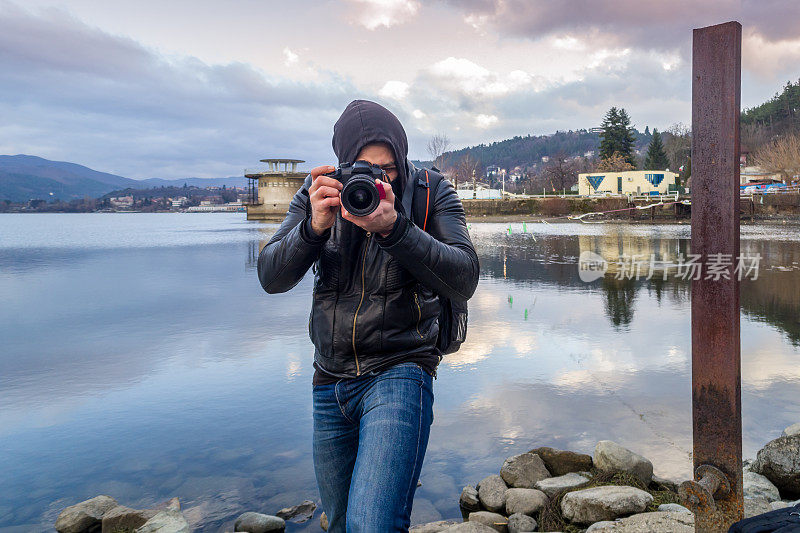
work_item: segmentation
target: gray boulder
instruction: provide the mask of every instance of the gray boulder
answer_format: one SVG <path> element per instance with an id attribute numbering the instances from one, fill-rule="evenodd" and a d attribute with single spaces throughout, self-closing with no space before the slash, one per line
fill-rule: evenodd
<path id="1" fill-rule="evenodd" d="M 327 531 L 329 524 L 327 516 L 324 510 L 321 514 L 320 519 L 320 527 L 325 531 Z"/>
<path id="2" fill-rule="evenodd" d="M 118 505 L 105 513 L 102 518 L 101 533 L 114 533 L 115 531 L 129 531 L 140 527 L 159 512 L 153 509 L 137 510 L 124 506 Z"/>
<path id="3" fill-rule="evenodd" d="M 500 471 L 500 475 L 505 482 L 509 487 L 520 488 L 535 488 L 536 483 L 551 476 L 543 461 L 538 455 L 530 453 L 523 453 L 506 459 L 503 464 Z"/>
<path id="4" fill-rule="evenodd" d="M 789 426 L 783 431 L 782 436 L 792 436 L 800 434 L 800 423 L 796 423 Z"/>
<path id="5" fill-rule="evenodd" d="M 532 515 L 542 509 L 548 502 L 548 498 L 545 493 L 537 489 L 511 488 L 506 491 L 505 498 L 506 499 L 505 510 L 507 515 L 511 515 L 516 513 L 528 515 Z"/>
<path id="6" fill-rule="evenodd" d="M 596 523 L 586 530 L 586 533 L 604 533 L 608 532 L 619 533 L 695 533 L 693 513 L 650 512 L 648 513 L 637 514 L 611 522 L 607 521 Z"/>
<path id="7" fill-rule="evenodd" d="M 744 497 L 759 498 L 763 498 L 770 502 L 777 501 L 781 499 L 778 488 L 765 477 L 757 473 L 749 471 L 743 471 L 743 491 Z"/>
<path id="8" fill-rule="evenodd" d="M 464 522 L 450 527 L 442 531 L 448 533 L 495 533 L 496 530 L 486 525 L 479 522 Z"/>
<path id="9" fill-rule="evenodd" d="M 602 486 L 570 492 L 564 495 L 561 503 L 562 515 L 575 524 L 591 524 L 598 521 L 611 520 L 627 515 L 644 512 L 649 504 L 653 501 L 653 496 L 642 490 L 633 487 L 623 486 Z"/>
<path id="10" fill-rule="evenodd" d="M 164 510 L 160 511 L 156 514 L 140 527 L 134 530 L 134 533 L 188 533 L 191 531 L 187 521 L 181 512 L 178 505 L 170 505 Z"/>
<path id="11" fill-rule="evenodd" d="M 772 507 L 766 499 L 761 497 L 751 498 L 753 497 L 744 497 L 744 518 L 748 518 L 772 511 Z"/>
<path id="12" fill-rule="evenodd" d="M 276 512 L 276 516 L 285 520 L 290 520 L 296 523 L 301 523 L 311 519 L 316 509 L 316 504 L 310 500 L 304 500 L 302 503 L 288 508 L 284 508 Z"/>
<path id="13" fill-rule="evenodd" d="M 259 533 L 278 532 L 285 531 L 285 519 L 276 516 L 253 512 L 245 512 L 238 517 L 235 522 L 234 527 L 235 532 Z M 327 530 L 327 523 L 323 529 Z"/>
<path id="14" fill-rule="evenodd" d="M 508 532 L 513 533 L 534 532 L 538 525 L 535 519 L 525 514 L 515 513 L 508 517 Z"/>
<path id="15" fill-rule="evenodd" d="M 766 477 L 783 493 L 787 495 L 800 495 L 800 434 L 796 435 L 780 437 L 766 444 L 758 453 L 755 461 L 751 467 L 751 470 Z"/>
<path id="16" fill-rule="evenodd" d="M 536 483 L 535 488 L 545 493 L 547 496 L 552 498 L 557 492 L 567 489 L 575 489 L 590 482 L 589 478 L 575 472 L 542 480 Z"/>
<path id="17" fill-rule="evenodd" d="M 501 476 L 494 474 L 483 479 L 478 483 L 477 488 L 479 499 L 482 505 L 490 511 L 497 512 L 502 512 L 505 508 L 505 494 L 508 487 Z"/>
<path id="18" fill-rule="evenodd" d="M 792 506 L 791 502 L 785 501 L 772 501 L 774 502 L 770 502 L 770 507 L 771 505 L 772 510 L 776 510 L 786 508 Z"/>
<path id="19" fill-rule="evenodd" d="M 481 508 L 478 492 L 476 488 L 471 486 L 465 486 L 462 490 L 459 500 L 459 504 L 465 511 L 479 511 Z"/>
<path id="20" fill-rule="evenodd" d="M 594 464 L 599 470 L 606 472 L 624 472 L 632 475 L 636 477 L 646 486 L 651 482 L 653 474 L 653 465 L 648 459 L 629 450 L 612 441 L 605 440 L 599 442 L 596 446 L 593 458 Z"/>
<path id="21" fill-rule="evenodd" d="M 475 522 L 480 523 L 489 527 L 496 531 L 503 533 L 508 533 L 508 519 L 501 514 L 487 511 L 470 512 L 468 519 L 469 522 Z"/>
<path id="22" fill-rule="evenodd" d="M 692 511 L 685 507 L 679 504 L 675 503 L 667 503 L 659 505 L 658 510 L 660 512 L 682 512 L 691 513 Z"/>
<path id="23" fill-rule="evenodd" d="M 431 522 L 424 524 L 420 524 L 413 526 L 409 529 L 410 532 L 419 533 L 439 533 L 454 525 L 458 524 L 459 522 L 452 520 L 438 520 L 440 521 Z"/>
<path id="24" fill-rule="evenodd" d="M 108 496 L 101 495 L 68 507 L 61 512 L 57 518 L 55 525 L 55 529 L 60 533 L 83 533 L 93 528 L 97 529 L 101 528 L 102 517 L 105 513 L 118 505 L 114 499 Z"/>
<path id="25" fill-rule="evenodd" d="M 560 450 L 548 447 L 541 447 L 533 449 L 529 452 L 537 455 L 542 459 L 551 475 L 556 476 L 561 476 L 573 472 L 590 471 L 593 465 L 592 457 L 586 454 L 580 454 L 572 451 Z"/>

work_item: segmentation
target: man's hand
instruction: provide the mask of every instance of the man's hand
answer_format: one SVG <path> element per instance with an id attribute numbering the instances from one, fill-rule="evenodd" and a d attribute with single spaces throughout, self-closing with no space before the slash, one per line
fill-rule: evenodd
<path id="1" fill-rule="evenodd" d="M 340 192 L 343 184 L 334 178 L 321 175 L 335 171 L 336 167 L 328 165 L 317 167 L 311 170 L 312 183 L 308 190 L 312 211 L 311 226 L 316 234 L 320 235 L 334 224 L 340 205 Z"/>
<path id="2" fill-rule="evenodd" d="M 382 237 L 386 237 L 391 231 L 397 218 L 397 213 L 394 206 L 395 199 L 391 185 L 376 178 L 375 182 L 377 187 L 383 187 L 385 194 L 385 198 L 381 200 L 377 208 L 371 214 L 364 216 L 355 216 L 351 214 L 342 206 L 342 217 L 367 231 L 380 234 Z"/>

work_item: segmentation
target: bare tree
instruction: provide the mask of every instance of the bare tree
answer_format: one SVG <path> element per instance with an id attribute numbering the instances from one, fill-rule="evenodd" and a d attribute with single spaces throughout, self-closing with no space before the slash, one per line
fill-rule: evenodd
<path id="1" fill-rule="evenodd" d="M 784 182 L 791 182 L 795 176 L 800 175 L 800 135 L 796 134 L 790 134 L 778 138 L 772 142 L 759 149 L 754 156 L 754 161 L 756 165 L 768 171 L 781 174 L 783 178 Z"/>
<path id="2" fill-rule="evenodd" d="M 456 180 L 456 187 L 458 182 L 468 182 L 472 183 L 473 179 L 477 177 L 479 166 L 479 161 L 473 157 L 468 153 L 466 153 L 457 164 L 455 169 L 454 176 Z"/>
<path id="3" fill-rule="evenodd" d="M 686 164 L 691 154 L 691 130 L 684 124 L 679 122 L 674 124 L 663 133 L 664 143 L 664 149 L 670 162 L 670 169 L 676 171 L 681 166 Z"/>
<path id="4" fill-rule="evenodd" d="M 600 172 L 618 172 L 634 170 L 633 166 L 629 163 L 623 155 L 618 152 L 614 152 L 611 156 L 605 159 L 601 159 L 596 166 L 594 170 Z"/>
<path id="5" fill-rule="evenodd" d="M 551 187 L 552 190 L 560 190 L 568 188 L 577 182 L 577 169 L 575 163 L 569 160 L 565 152 L 561 151 L 551 157 L 548 165 L 544 170 L 544 174 Z"/>
<path id="6" fill-rule="evenodd" d="M 437 133 L 431 137 L 427 145 L 427 150 L 434 164 L 437 168 L 442 169 L 446 166 L 445 155 L 450 146 L 450 142 L 445 133 Z"/>

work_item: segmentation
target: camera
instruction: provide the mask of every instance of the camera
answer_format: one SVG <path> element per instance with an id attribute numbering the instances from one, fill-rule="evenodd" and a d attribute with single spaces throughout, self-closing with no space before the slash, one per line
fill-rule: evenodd
<path id="1" fill-rule="evenodd" d="M 347 162 L 340 164 L 336 171 L 324 175 L 336 179 L 342 183 L 343 187 L 340 195 L 341 203 L 347 211 L 356 216 L 365 216 L 371 214 L 378 207 L 380 200 L 386 197 L 384 189 L 376 185 L 375 179 L 383 179 L 385 173 L 379 166 L 371 164 L 366 161 L 360 160 L 351 164 Z"/>

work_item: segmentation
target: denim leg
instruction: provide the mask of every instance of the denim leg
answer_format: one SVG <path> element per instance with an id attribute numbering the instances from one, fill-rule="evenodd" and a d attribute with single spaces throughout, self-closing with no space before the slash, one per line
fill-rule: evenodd
<path id="1" fill-rule="evenodd" d="M 408 362 L 393 366 L 374 377 L 364 389 L 358 410 L 360 421 L 358 452 L 351 481 L 347 515 L 347 533 L 408 531 L 413 499 L 427 446 L 430 428 L 433 418 L 433 378 L 416 363 Z"/>
<path id="2" fill-rule="evenodd" d="M 313 386 L 313 459 L 316 478 L 323 508 L 329 521 L 328 533 L 345 533 L 346 527 L 349 488 L 358 449 L 358 424 L 345 414 L 339 400 L 339 392 L 343 384 L 337 383 Z"/>

